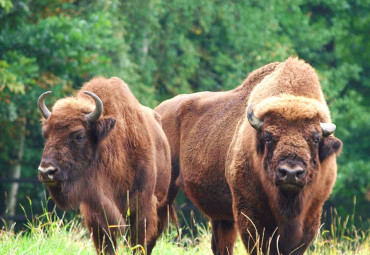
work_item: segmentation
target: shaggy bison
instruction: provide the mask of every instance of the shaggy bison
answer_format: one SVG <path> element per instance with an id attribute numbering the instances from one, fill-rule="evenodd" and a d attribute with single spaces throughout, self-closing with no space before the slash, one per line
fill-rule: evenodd
<path id="1" fill-rule="evenodd" d="M 173 182 L 170 189 L 171 197 L 181 187 L 194 204 L 210 217 L 212 222 L 212 249 L 215 254 L 232 254 L 238 228 L 247 251 L 255 255 L 259 252 L 274 254 L 303 254 L 318 230 L 323 204 L 330 194 L 336 178 L 336 157 L 342 146 L 341 141 L 333 136 L 335 125 L 331 123 L 330 113 L 323 95 L 321 87 L 314 69 L 303 61 L 296 58 L 290 58 L 282 63 L 271 63 L 251 73 L 242 85 L 233 90 L 224 92 L 204 92 L 187 95 L 180 95 L 159 105 L 156 109 L 162 117 L 163 128 L 169 140 L 172 159 Z"/>
<path id="2" fill-rule="evenodd" d="M 57 100 L 51 113 L 44 104 L 44 97 L 52 92 L 47 92 L 41 95 L 38 102 L 40 111 L 44 118 L 42 122 L 42 132 L 45 139 L 45 145 L 39 169 L 39 178 L 46 186 L 58 206 L 65 210 L 79 207 L 93 240 L 98 253 L 113 254 L 116 244 L 116 235 L 125 233 L 125 225 L 130 223 L 131 244 L 147 245 L 149 255 L 154 246 L 157 238 L 163 230 L 170 204 L 168 198 L 168 192 L 171 174 L 169 145 L 161 127 L 159 115 L 152 110 L 139 104 L 137 100 L 123 81 L 118 78 L 94 78 L 83 86 L 76 96 Z"/>

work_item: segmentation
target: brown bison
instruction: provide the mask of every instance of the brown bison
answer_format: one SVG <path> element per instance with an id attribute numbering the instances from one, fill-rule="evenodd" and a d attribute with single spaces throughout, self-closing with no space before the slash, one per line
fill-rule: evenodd
<path id="1" fill-rule="evenodd" d="M 51 113 L 44 104 L 44 97 L 52 92 L 47 92 L 41 95 L 38 102 L 39 108 L 44 118 L 42 122 L 42 132 L 45 139 L 45 145 L 39 169 L 39 178 L 47 187 L 52 197 L 60 208 L 67 210 L 79 207 L 95 245 L 96 249 L 99 254 L 103 252 L 113 255 L 116 244 L 116 235 L 125 233 L 126 224 L 130 225 L 131 244 L 147 245 L 147 253 L 150 254 L 158 237 L 162 231 L 166 222 L 167 212 L 170 203 L 168 199 L 168 191 L 171 177 L 169 144 L 160 124 L 159 115 L 152 110 L 139 104 L 137 100 L 123 81 L 118 78 L 94 78 L 83 86 L 76 96 L 57 100 Z"/>
<path id="2" fill-rule="evenodd" d="M 224 92 L 204 92 L 187 95 L 181 95 L 164 102 L 155 109 L 161 115 L 163 128 L 169 140 L 172 157 L 173 178 L 177 181 L 171 185 L 170 193 L 176 193 L 179 185 L 196 206 L 212 219 L 212 249 L 215 254 L 232 254 L 236 235 L 236 226 L 249 253 L 255 254 L 260 252 L 274 254 L 303 254 L 318 230 L 323 204 L 330 194 L 336 178 L 336 155 L 341 150 L 342 142 L 333 136 L 335 125 L 331 124 L 330 114 L 314 69 L 303 61 L 296 58 L 290 58 L 282 63 L 271 63 L 251 73 L 242 85 L 233 90 Z"/>

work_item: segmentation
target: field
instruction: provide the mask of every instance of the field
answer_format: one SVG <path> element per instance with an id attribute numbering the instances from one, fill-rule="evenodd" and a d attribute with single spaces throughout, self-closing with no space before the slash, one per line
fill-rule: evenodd
<path id="1" fill-rule="evenodd" d="M 7 230 L 0 230 L 0 255 L 30 254 L 82 254 L 95 254 L 94 245 L 80 219 L 68 220 L 58 218 L 49 213 L 43 214 L 28 221 L 25 231 L 15 233 L 12 227 Z M 332 255 L 337 254 L 354 254 L 365 255 L 370 254 L 370 244 L 369 231 L 357 229 L 351 222 L 353 222 L 353 217 L 342 218 L 335 216 L 329 231 L 322 228 L 309 249 L 305 254 L 328 254 Z M 197 233 L 197 237 L 194 237 L 188 227 L 180 228 L 179 235 L 173 225 L 167 228 L 160 238 L 153 252 L 154 255 L 173 255 L 177 254 L 190 255 L 198 255 L 213 254 L 210 247 L 211 231 L 210 225 L 196 224 L 192 228 L 196 228 Z M 129 247 L 127 240 L 123 237 L 119 239 L 119 246 L 117 250 L 117 254 L 134 254 L 135 249 L 143 250 L 142 247 Z M 239 238 L 234 249 L 236 254 L 246 254 L 245 250 Z M 191 234 L 185 235 L 181 233 L 185 231 Z"/>

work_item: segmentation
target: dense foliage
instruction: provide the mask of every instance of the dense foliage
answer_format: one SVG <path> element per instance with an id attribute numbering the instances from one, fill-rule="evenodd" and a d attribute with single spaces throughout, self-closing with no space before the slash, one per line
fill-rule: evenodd
<path id="1" fill-rule="evenodd" d="M 208 90 L 229 90 L 239 85 L 249 72 L 269 62 L 282 61 L 291 55 L 296 55 L 313 65 L 318 73 L 337 128 L 336 134 L 344 143 L 343 153 L 339 159 L 338 179 L 329 203 L 337 208 L 340 214 L 353 213 L 353 196 L 357 197 L 356 214 L 368 219 L 370 215 L 370 159 L 367 155 L 370 151 L 370 142 L 367 138 L 370 124 L 369 104 L 370 98 L 369 55 L 370 5 L 368 0 L 322 0 L 230 1 L 208 0 L 138 0 L 113 1 L 61 0 L 0 0 L 0 178 L 11 176 L 12 164 L 21 163 L 21 176 L 36 176 L 43 145 L 39 124 L 40 117 L 36 105 L 37 98 L 44 90 L 52 90 L 54 96 L 49 97 L 50 103 L 63 96 L 72 94 L 84 82 L 97 75 L 118 76 L 127 82 L 142 104 L 153 107 L 164 100 L 180 93 Z M 25 204 L 26 196 L 32 196 L 34 202 L 42 196 L 42 187 L 25 183 L 18 193 L 18 202 Z M 9 189 L 9 185 L 3 185 L 0 189 L 0 215 L 4 214 L 5 206 L 4 195 Z M 23 147 L 20 140 L 25 137 Z"/>

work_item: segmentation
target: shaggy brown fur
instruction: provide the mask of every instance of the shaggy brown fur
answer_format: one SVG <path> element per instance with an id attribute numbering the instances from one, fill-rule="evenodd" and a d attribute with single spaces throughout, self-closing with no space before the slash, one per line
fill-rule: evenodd
<path id="1" fill-rule="evenodd" d="M 288 254 L 298 247 L 294 254 L 302 254 L 318 230 L 322 206 L 332 189 L 336 176 L 336 163 L 335 154 L 341 149 L 341 142 L 333 136 L 322 137 L 320 122 L 330 122 L 330 115 L 315 71 L 307 64 L 295 58 L 290 58 L 284 62 L 269 64 L 251 73 L 242 85 L 233 90 L 224 92 L 204 92 L 187 95 L 181 95 L 164 102 L 155 109 L 162 117 L 163 128 L 169 140 L 171 149 L 173 178 L 177 181 L 171 185 L 170 193 L 177 192 L 179 185 L 191 200 L 195 204 L 212 219 L 212 249 L 215 254 L 232 254 L 236 233 L 236 225 L 248 251 L 254 253 L 260 248 L 265 254 L 269 248 L 271 254 L 281 253 Z M 307 172 L 299 186 L 279 185 L 276 180 L 277 169 L 282 163 L 301 167 Z M 264 120 L 261 130 L 255 130 L 248 122 L 246 111 L 248 104 L 253 105 L 257 117 Z M 259 243 L 254 243 L 257 235 L 259 235 Z M 276 244 L 276 236 L 279 240 L 278 248 Z M 273 240 L 269 247 L 269 239 Z"/>
<path id="2" fill-rule="evenodd" d="M 116 242 L 116 234 L 125 234 L 125 224 L 130 224 L 131 244 L 147 245 L 149 255 L 166 222 L 167 211 L 170 204 L 168 198 L 168 191 L 170 180 L 170 154 L 168 142 L 161 128 L 159 115 L 152 110 L 139 104 L 125 83 L 118 78 L 94 78 L 83 86 L 76 96 L 58 100 L 54 105 L 51 116 L 42 122 L 43 135 L 45 139 L 45 146 L 40 166 L 45 168 L 53 165 L 57 170 L 51 182 L 45 183 L 57 205 L 63 209 L 70 209 L 78 207 L 84 217 L 98 253 L 104 252 L 113 255 Z M 92 112 L 95 108 L 95 104 L 91 97 L 82 92 L 89 91 L 94 93 L 102 100 L 104 108 L 103 116 L 90 125 L 86 120 L 85 114 Z M 46 180 L 40 173 L 40 180 Z"/>

